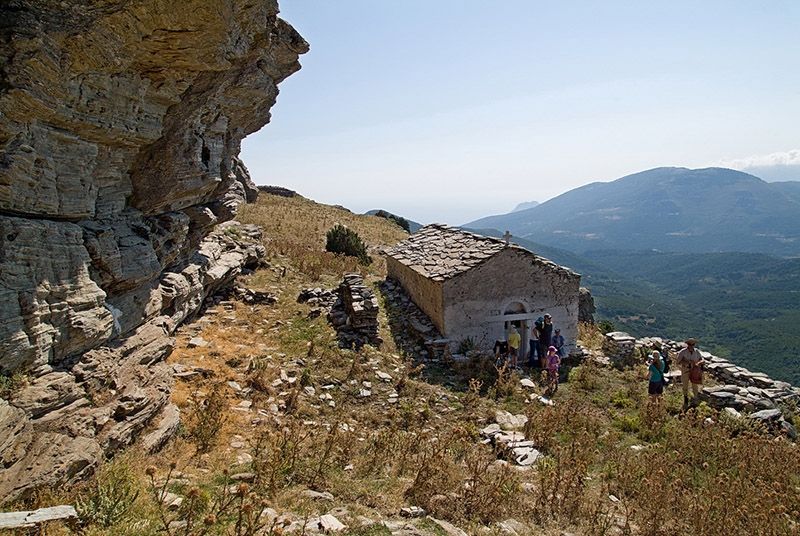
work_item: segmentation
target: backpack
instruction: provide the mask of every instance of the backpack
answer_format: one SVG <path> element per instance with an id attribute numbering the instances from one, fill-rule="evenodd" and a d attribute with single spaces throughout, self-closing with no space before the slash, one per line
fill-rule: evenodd
<path id="1" fill-rule="evenodd" d="M 669 355 L 668 351 L 665 351 L 664 354 L 662 361 L 664 366 L 663 373 L 665 376 L 669 371 L 671 360 L 669 357 Z"/>

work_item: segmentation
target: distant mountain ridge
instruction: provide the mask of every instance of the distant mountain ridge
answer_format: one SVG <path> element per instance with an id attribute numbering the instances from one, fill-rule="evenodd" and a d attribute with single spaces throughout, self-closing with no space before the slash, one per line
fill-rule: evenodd
<path id="1" fill-rule="evenodd" d="M 793 182 L 768 183 L 753 175 L 725 168 L 692 169 L 664 167 L 629 175 L 611 182 L 596 182 L 577 188 L 529 209 L 484 218 L 468 223 L 464 227 L 510 230 L 512 234 L 543 244 L 579 252 L 596 249 L 656 250 L 683 252 L 714 252 L 739 251 L 786 255 L 800 255 L 800 188 Z"/>
<path id="2" fill-rule="evenodd" d="M 512 211 L 512 213 L 536 207 L 540 204 L 538 201 L 526 201 L 528 202 L 523 202 L 518 204 Z"/>

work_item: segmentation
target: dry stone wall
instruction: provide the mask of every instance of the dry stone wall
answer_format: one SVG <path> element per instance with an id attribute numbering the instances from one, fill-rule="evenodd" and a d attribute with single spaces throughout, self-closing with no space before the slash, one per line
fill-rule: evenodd
<path id="1" fill-rule="evenodd" d="M 328 320 L 337 332 L 339 347 L 358 350 L 366 344 L 379 348 L 383 342 L 379 334 L 379 323 L 378 318 L 379 306 L 378 301 L 373 291 L 365 285 L 363 277 L 356 273 L 346 273 L 337 289 L 308 288 L 301 291 L 297 299 L 298 303 L 306 303 L 313 307 L 307 316 L 316 318 L 325 310 Z"/>
<path id="2" fill-rule="evenodd" d="M 800 400 L 800 389 L 786 382 L 771 378 L 765 373 L 751 371 L 728 360 L 705 351 L 699 350 L 704 360 L 704 372 L 715 380 L 716 385 L 706 385 L 701 392 L 701 397 L 711 406 L 738 417 L 740 412 L 748 414 L 751 419 L 761 421 L 769 427 L 786 434 L 795 440 L 798 433 L 791 424 L 783 419 L 782 407 L 796 407 Z M 684 343 L 656 337 L 646 337 L 638 340 L 623 332 L 607 333 L 604 349 L 607 353 L 616 346 L 617 351 L 616 355 L 624 354 L 634 361 L 656 349 L 663 355 L 668 354 L 673 364 L 670 374 L 676 382 L 680 381 L 680 370 L 674 363 L 676 352 L 685 347 Z"/>
<path id="3" fill-rule="evenodd" d="M 444 318 L 443 285 L 442 281 L 435 281 L 426 277 L 387 255 L 387 277 L 398 282 L 411 294 L 415 296 L 416 304 L 427 316 L 439 332 L 444 331 Z"/>
<path id="4" fill-rule="evenodd" d="M 160 363 L 171 349 L 174 328 L 199 310 L 206 296 L 232 281 L 245 265 L 256 263 L 264 253 L 257 230 L 230 222 L 239 204 L 256 199 L 258 192 L 238 156 L 241 140 L 267 123 L 278 92 L 277 84 L 299 69 L 298 57 L 309 45 L 279 16 L 276 0 L 218 2 L 141 0 L 39 2 L 32 0 L 11 0 L 0 7 L 0 250 L 0 373 L 25 373 L 26 387 L 0 403 L 0 500 L 24 495 L 35 487 L 69 481 L 90 472 L 101 455 L 132 441 L 145 426 L 176 414 L 168 403 L 171 376 Z"/>

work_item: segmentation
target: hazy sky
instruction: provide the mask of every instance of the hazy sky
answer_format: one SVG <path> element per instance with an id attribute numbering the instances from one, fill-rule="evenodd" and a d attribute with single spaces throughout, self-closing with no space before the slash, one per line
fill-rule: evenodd
<path id="1" fill-rule="evenodd" d="M 300 58 L 304 68 L 284 82 L 269 125 L 243 143 L 243 157 L 256 183 L 283 185 L 321 202 L 344 205 L 357 212 L 380 207 L 417 221 L 460 224 L 485 215 L 508 212 L 520 201 L 542 201 L 588 182 L 610 179 L 657 166 L 702 167 L 724 165 L 753 171 L 766 179 L 800 178 L 800 1 L 634 1 L 537 2 L 529 0 L 281 0 L 282 15 L 311 43 L 311 52 Z"/>

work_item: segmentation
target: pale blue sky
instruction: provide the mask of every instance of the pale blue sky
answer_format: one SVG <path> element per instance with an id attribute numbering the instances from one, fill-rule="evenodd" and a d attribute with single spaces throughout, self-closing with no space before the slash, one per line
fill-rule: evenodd
<path id="1" fill-rule="evenodd" d="M 256 183 L 284 185 L 320 202 L 344 205 L 357 212 L 380 207 L 423 223 L 435 221 L 460 224 L 482 216 L 510 211 L 518 202 L 547 199 L 588 182 L 612 179 L 651 167 L 727 165 L 741 169 L 757 166 L 760 174 L 784 178 L 800 170 L 800 6 L 800 1 L 563 2 L 442 0 L 282 0 L 280 13 L 311 43 L 311 52 L 300 58 L 304 68 L 284 82 L 269 125 L 243 142 L 243 157 Z"/>

